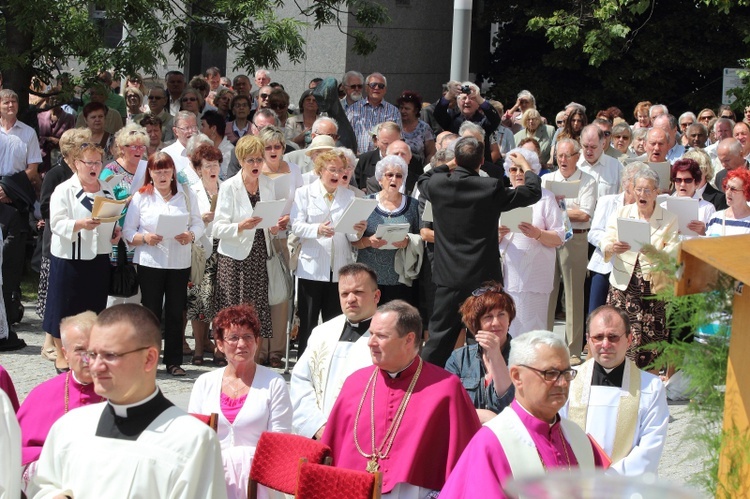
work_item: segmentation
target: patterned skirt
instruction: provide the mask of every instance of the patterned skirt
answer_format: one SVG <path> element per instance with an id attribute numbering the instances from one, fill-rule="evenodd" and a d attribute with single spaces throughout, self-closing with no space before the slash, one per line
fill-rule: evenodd
<path id="1" fill-rule="evenodd" d="M 212 253 L 207 261 L 203 280 L 199 286 L 188 287 L 187 304 L 187 320 L 198 320 L 203 322 L 210 323 L 215 315 L 216 311 L 213 307 L 213 302 L 217 272 L 217 258 L 218 238 L 214 243 Z"/>
<path id="2" fill-rule="evenodd" d="M 268 302 L 268 275 L 266 263 L 267 253 L 264 231 L 257 229 L 250 253 L 246 259 L 240 261 L 224 255 L 218 254 L 213 305 L 213 310 L 217 313 L 224 308 L 245 303 L 251 303 L 255 308 L 261 324 L 261 337 L 268 338 L 273 337 L 270 308 Z"/>
<path id="3" fill-rule="evenodd" d="M 43 320 L 46 306 L 48 285 L 49 281 L 50 265 L 50 258 L 42 256 L 38 289 L 38 296 L 35 313 Z"/>
<path id="4" fill-rule="evenodd" d="M 669 339 L 669 332 L 666 327 L 666 312 L 664 301 L 654 299 L 654 295 L 651 291 L 649 281 L 644 280 L 639 262 L 636 262 L 633 274 L 626 290 L 622 291 L 610 286 L 607 299 L 607 303 L 625 311 L 629 316 L 633 337 L 633 341 L 628 351 L 628 357 L 634 361 L 638 367 L 642 369 L 654 362 L 657 357 L 657 351 L 643 348 L 650 344 Z"/>

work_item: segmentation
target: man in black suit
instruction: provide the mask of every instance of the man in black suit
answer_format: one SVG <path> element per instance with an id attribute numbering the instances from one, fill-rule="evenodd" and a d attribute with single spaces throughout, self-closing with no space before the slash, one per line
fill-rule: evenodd
<path id="1" fill-rule="evenodd" d="M 484 154 L 484 145 L 471 136 L 458 139 L 455 149 L 456 168 L 451 171 L 445 165 L 432 169 L 421 176 L 417 184 L 421 194 L 432 204 L 435 241 L 433 280 L 436 285 L 434 311 L 429 324 L 429 338 L 422 352 L 423 359 L 442 367 L 450 356 L 461 328 L 461 322 L 458 310 L 461 303 L 485 281 L 502 281 L 498 243 L 498 220 L 501 212 L 533 204 L 541 198 L 540 180 L 521 155 L 513 154 L 511 159 L 525 171 L 525 185 L 514 189 L 506 188 L 501 180 L 480 177 L 478 173 Z"/>

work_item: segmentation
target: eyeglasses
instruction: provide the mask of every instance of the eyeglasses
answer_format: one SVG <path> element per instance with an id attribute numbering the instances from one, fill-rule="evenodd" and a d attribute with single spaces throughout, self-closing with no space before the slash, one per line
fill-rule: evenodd
<path id="1" fill-rule="evenodd" d="M 270 96 L 270 94 L 266 93 L 259 93 L 258 96 L 259 98 L 264 100 L 269 98 Z"/>
<path id="2" fill-rule="evenodd" d="M 472 292 L 472 296 L 477 297 L 481 296 L 488 292 L 501 293 L 505 291 L 501 285 L 492 285 L 490 286 L 484 286 L 476 289 Z"/>
<path id="3" fill-rule="evenodd" d="M 701 121 L 710 121 L 713 117 L 709 115 L 705 115 L 707 116 L 701 116 L 698 118 L 700 122 Z"/>
<path id="4" fill-rule="evenodd" d="M 604 137 L 608 137 L 611 136 L 611 131 L 603 131 L 603 133 Z"/>
<path id="5" fill-rule="evenodd" d="M 197 126 L 183 127 L 176 126 L 175 128 L 187 133 L 190 132 L 196 132 L 198 131 L 198 127 Z"/>
<path id="6" fill-rule="evenodd" d="M 268 107 L 273 110 L 280 110 L 285 109 L 289 106 L 287 104 L 279 103 L 269 103 Z"/>
<path id="7" fill-rule="evenodd" d="M 600 344 L 606 339 L 609 343 L 614 344 L 619 343 L 620 339 L 627 335 L 624 333 L 616 336 L 615 334 L 603 335 L 589 336 L 589 338 L 592 342 L 596 344 Z"/>
<path id="8" fill-rule="evenodd" d="M 126 146 L 132 151 L 136 151 L 141 150 L 146 148 L 146 146 L 144 145 L 128 145 L 130 146 Z"/>
<path id="9" fill-rule="evenodd" d="M 181 99 L 181 102 L 197 102 L 198 100 L 198 99 L 194 97 L 189 97 L 191 98 L 185 98 Z"/>
<path id="10" fill-rule="evenodd" d="M 274 144 L 276 145 L 271 145 L 265 146 L 265 151 L 280 150 L 284 148 L 279 144 Z"/>
<path id="11" fill-rule="evenodd" d="M 361 84 L 354 84 L 350 85 L 346 85 L 347 88 L 356 89 L 362 89 L 363 87 L 363 85 Z"/>
<path id="12" fill-rule="evenodd" d="M 93 161 L 77 160 L 79 161 L 85 165 L 90 168 L 92 167 L 96 167 L 97 168 L 102 167 L 103 163 L 102 161 Z"/>
<path id="13" fill-rule="evenodd" d="M 680 127 L 683 128 L 688 128 L 686 127 L 690 126 L 694 124 L 692 122 L 688 122 L 686 123 L 680 123 Z"/>
<path id="14" fill-rule="evenodd" d="M 615 140 L 619 140 L 621 139 L 626 140 L 630 140 L 631 138 L 630 136 L 622 135 L 614 135 L 612 136 Z"/>
<path id="15" fill-rule="evenodd" d="M 149 95 L 148 98 L 148 100 L 160 100 L 165 98 L 166 97 L 160 96 L 153 96 Z"/>
<path id="16" fill-rule="evenodd" d="M 338 169 L 324 168 L 327 172 L 333 175 L 343 175 L 348 171 L 345 169 Z"/>
<path id="17" fill-rule="evenodd" d="M 557 125 L 562 125 L 564 124 L 564 120 L 559 120 L 557 121 L 556 122 Z"/>
<path id="18" fill-rule="evenodd" d="M 399 173 L 387 172 L 389 173 L 385 173 L 384 176 L 389 179 L 391 179 L 395 177 L 397 179 L 403 179 L 403 174 Z"/>
<path id="19" fill-rule="evenodd" d="M 257 164 L 261 164 L 265 161 L 264 160 L 263 158 L 258 158 L 248 157 L 241 160 L 245 163 L 259 165 Z"/>
<path id="20" fill-rule="evenodd" d="M 744 188 L 740 187 L 736 187 L 727 185 L 727 189 L 735 193 L 742 193 L 744 192 Z"/>
<path id="21" fill-rule="evenodd" d="M 225 342 L 231 344 L 238 344 L 240 339 L 241 339 L 247 344 L 255 341 L 256 335 L 250 334 L 239 336 L 235 335 L 227 337 L 224 340 Z"/>
<path id="22" fill-rule="evenodd" d="M 646 188 L 635 188 L 634 191 L 637 194 L 645 195 L 647 196 L 653 193 L 654 192 L 652 189 Z"/>
<path id="23" fill-rule="evenodd" d="M 509 173 L 515 173 L 523 170 L 522 169 L 522 168 L 514 166 L 509 167 Z"/>
<path id="24" fill-rule="evenodd" d="M 578 153 L 566 154 L 560 153 L 556 155 L 556 156 L 558 160 L 566 159 L 570 159 L 574 157 L 579 156 L 580 153 Z"/>
<path id="25" fill-rule="evenodd" d="M 89 365 L 95 362 L 98 357 L 103 362 L 107 364 L 115 364 L 120 358 L 129 354 L 145 350 L 151 347 L 145 346 L 133 350 L 121 353 L 107 352 L 103 353 L 99 353 L 92 351 L 81 352 L 81 359 L 85 364 Z"/>
<path id="26" fill-rule="evenodd" d="M 542 376 L 545 381 L 557 383 L 561 377 L 566 381 L 572 381 L 577 375 L 577 371 L 571 368 L 562 371 L 554 369 L 548 370 L 542 370 L 523 364 L 518 365 L 532 370 L 536 372 Z"/>
<path id="27" fill-rule="evenodd" d="M 685 184 L 693 184 L 695 180 L 694 178 L 675 178 L 671 180 L 676 184 L 684 183 Z"/>
<path id="28" fill-rule="evenodd" d="M 385 89 L 386 85 L 384 83 L 374 82 L 370 82 L 372 83 L 368 83 L 367 86 L 372 89 Z"/>
<path id="29" fill-rule="evenodd" d="M 311 133 L 313 133 L 317 136 L 327 136 L 335 139 L 339 136 L 335 133 L 329 133 L 327 134 L 314 131 Z"/>

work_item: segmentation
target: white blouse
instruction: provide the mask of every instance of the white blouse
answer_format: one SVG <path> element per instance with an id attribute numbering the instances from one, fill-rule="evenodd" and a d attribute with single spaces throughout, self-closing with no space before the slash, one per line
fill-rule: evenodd
<path id="1" fill-rule="evenodd" d="M 155 233 L 160 214 L 173 215 L 183 214 L 188 212 L 185 195 L 190 196 L 190 214 L 188 223 L 185 230 L 193 232 L 197 241 L 204 235 L 204 225 L 201 218 L 198 200 L 190 188 L 184 190 L 182 185 L 178 183 L 178 192 L 166 202 L 156 190 L 151 194 L 136 192 L 133 196 L 124 222 L 123 233 L 127 242 L 131 243 L 137 234 Z M 168 269 L 183 269 L 191 267 L 191 245 L 183 245 L 173 238 L 169 238 L 154 246 L 142 245 L 136 247 L 133 263 L 155 268 Z"/>

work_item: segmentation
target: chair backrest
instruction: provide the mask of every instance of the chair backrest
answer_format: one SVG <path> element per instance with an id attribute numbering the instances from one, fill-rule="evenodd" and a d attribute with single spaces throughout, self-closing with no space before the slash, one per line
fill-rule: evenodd
<path id="1" fill-rule="evenodd" d="M 331 450 L 328 446 L 312 439 L 296 435 L 271 432 L 263 432 L 258 442 L 251 467 L 248 490 L 248 498 L 253 499 L 257 493 L 257 485 L 260 484 L 272 489 L 288 494 L 294 494 L 296 485 L 299 459 L 304 458 L 313 463 L 322 463 L 330 460 Z"/>
<path id="2" fill-rule="evenodd" d="M 296 494 L 294 499 L 379 499 L 381 495 L 382 483 L 382 476 L 381 472 L 371 473 L 363 471 L 357 471 L 312 463 L 300 459 Z"/>
<path id="3" fill-rule="evenodd" d="M 190 413 L 190 415 L 198 419 L 206 424 L 215 431 L 217 431 L 218 423 L 218 413 L 212 413 L 207 415 L 205 414 Z"/>

